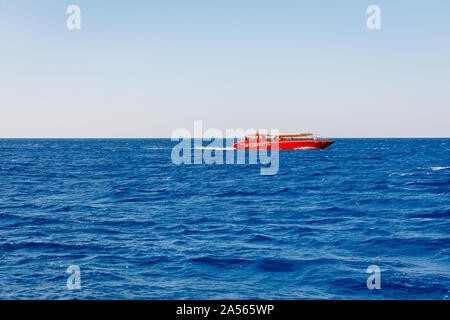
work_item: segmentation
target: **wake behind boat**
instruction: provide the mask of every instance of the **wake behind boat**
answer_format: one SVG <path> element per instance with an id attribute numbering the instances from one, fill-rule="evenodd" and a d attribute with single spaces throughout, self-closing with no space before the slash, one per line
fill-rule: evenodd
<path id="1" fill-rule="evenodd" d="M 263 134 L 258 133 L 246 136 L 240 141 L 232 146 L 237 149 L 278 149 L 283 150 L 322 149 L 328 147 L 335 142 L 332 140 L 318 138 L 310 133 L 277 135 Z"/>

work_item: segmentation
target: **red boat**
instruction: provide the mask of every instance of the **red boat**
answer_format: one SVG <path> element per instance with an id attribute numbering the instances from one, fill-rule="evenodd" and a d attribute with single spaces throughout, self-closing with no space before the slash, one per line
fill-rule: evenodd
<path id="1" fill-rule="evenodd" d="M 301 134 L 274 135 L 260 134 L 249 135 L 237 143 L 233 145 L 234 148 L 239 149 L 278 149 L 283 150 L 292 149 L 296 150 L 315 149 L 324 149 L 335 142 L 332 140 L 322 139 L 315 137 L 309 133 L 305 133 Z M 311 138 L 304 138 L 309 137 Z"/>

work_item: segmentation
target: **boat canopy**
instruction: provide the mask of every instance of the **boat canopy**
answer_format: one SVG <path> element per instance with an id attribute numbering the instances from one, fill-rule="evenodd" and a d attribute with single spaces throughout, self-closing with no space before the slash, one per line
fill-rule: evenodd
<path id="1" fill-rule="evenodd" d="M 280 134 L 276 135 L 268 134 L 251 134 L 247 136 L 258 136 L 275 137 L 283 138 L 294 137 L 300 137 L 311 136 L 314 134 L 310 133 L 303 133 L 299 134 Z"/>

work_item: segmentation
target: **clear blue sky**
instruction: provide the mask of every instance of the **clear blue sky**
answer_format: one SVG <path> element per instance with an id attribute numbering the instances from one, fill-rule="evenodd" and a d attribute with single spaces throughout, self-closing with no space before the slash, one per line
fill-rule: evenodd
<path id="1" fill-rule="evenodd" d="M 356 0 L 352 1 L 198 0 L 123 1 L 61 0 L 0 0 L 0 137 L 168 137 L 177 128 L 193 129 L 193 120 L 203 120 L 206 128 L 275 128 L 283 132 L 309 131 L 332 137 L 367 137 L 450 136 L 450 0 L 418 1 Z M 381 8 L 382 30 L 376 31 L 366 29 L 366 8 L 373 3 Z M 66 27 L 66 8 L 73 3 L 81 7 L 81 30 L 69 31 Z"/>

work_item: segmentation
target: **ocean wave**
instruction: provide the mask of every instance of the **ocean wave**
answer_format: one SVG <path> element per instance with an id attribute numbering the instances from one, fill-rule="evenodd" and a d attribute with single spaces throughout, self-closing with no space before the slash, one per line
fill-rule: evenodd
<path id="1" fill-rule="evenodd" d="M 424 170 L 430 170 L 435 171 L 446 170 L 450 169 L 450 167 L 446 166 L 436 166 L 432 167 L 417 167 L 417 169 Z"/>
<path id="2" fill-rule="evenodd" d="M 324 258 L 314 259 L 296 259 L 274 258 L 266 258 L 258 261 L 257 265 L 259 269 L 266 271 L 273 272 L 291 272 L 302 271 L 307 267 L 320 265 L 327 264 L 331 264 L 336 261 L 333 259 Z"/>
<path id="3" fill-rule="evenodd" d="M 58 251 L 63 252 L 74 250 L 74 251 L 81 250 L 89 251 L 93 250 L 96 251 L 104 249 L 99 246 L 91 244 L 66 244 L 58 242 L 34 241 L 23 241 L 25 242 L 11 243 L 6 243 L 0 244 L 0 250 L 7 252 L 15 251 L 20 250 L 52 250 L 52 252 Z"/>
<path id="4" fill-rule="evenodd" d="M 450 169 L 450 167 L 430 167 L 429 169 L 433 170 L 434 171 L 445 170 Z"/>
<path id="5" fill-rule="evenodd" d="M 279 172 L 272 176 L 260 176 L 259 166 L 212 165 L 174 166 L 168 151 L 174 146 L 170 139 L 99 140 L 42 140 L 37 148 L 33 140 L 1 141 L 0 198 L 0 298 L 57 299 L 99 298 L 114 299 L 179 299 L 224 298 L 286 299 L 309 298 L 364 299 L 368 298 L 395 299 L 442 299 L 450 286 L 448 235 L 449 201 L 448 154 L 450 139 L 408 139 L 397 141 L 378 139 L 343 139 L 321 152 L 280 152 Z M 83 289 L 76 292 L 65 289 L 68 265 L 80 265 Z M 377 264 L 382 270 L 382 291 L 366 290 L 367 266 Z"/>
<path id="6" fill-rule="evenodd" d="M 232 268 L 238 266 L 246 265 L 250 265 L 254 263 L 254 261 L 246 259 L 232 258 L 216 258 L 205 256 L 203 257 L 193 258 L 189 259 L 189 262 L 193 263 L 197 263 L 204 264 L 217 267 L 226 268 Z"/>
<path id="7" fill-rule="evenodd" d="M 192 149 L 203 150 L 220 150 L 218 151 L 227 150 L 236 150 L 235 148 L 231 147 L 196 147 Z"/>

